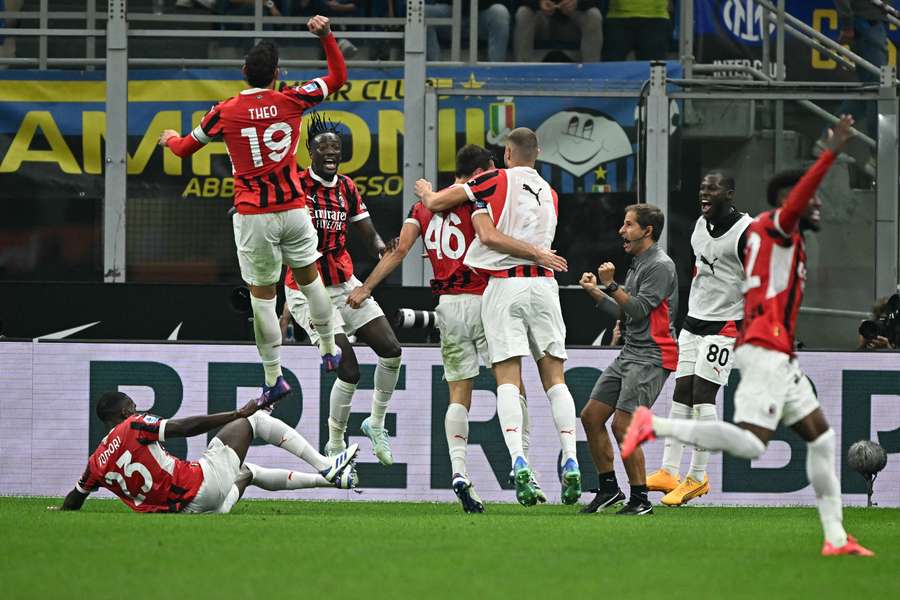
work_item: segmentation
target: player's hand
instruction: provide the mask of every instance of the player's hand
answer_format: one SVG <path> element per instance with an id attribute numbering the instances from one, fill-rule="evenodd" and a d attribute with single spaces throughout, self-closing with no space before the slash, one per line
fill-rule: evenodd
<path id="1" fill-rule="evenodd" d="M 570 17 L 575 13 L 577 6 L 577 0 L 561 0 L 559 4 L 559 9 L 561 13 L 565 16 Z"/>
<path id="2" fill-rule="evenodd" d="M 371 290 L 364 284 L 353 289 L 348 296 L 347 301 L 347 305 L 354 309 L 359 309 L 364 302 L 371 296 Z"/>
<path id="3" fill-rule="evenodd" d="M 323 38 L 330 34 L 330 22 L 328 18 L 320 15 L 316 15 L 309 19 L 307 26 L 310 32 L 319 37 Z"/>
<path id="4" fill-rule="evenodd" d="M 612 337 L 610 341 L 610 346 L 616 346 L 620 345 L 621 339 L 621 321 L 617 320 L 615 325 L 613 331 Z"/>
<path id="5" fill-rule="evenodd" d="M 600 265 L 597 272 L 599 281 L 603 285 L 608 285 L 614 281 L 615 265 L 611 262 L 605 262 Z"/>
<path id="6" fill-rule="evenodd" d="M 547 16 L 551 16 L 555 12 L 557 8 L 557 3 L 553 0 L 540 0 L 539 6 L 541 11 Z"/>
<path id="7" fill-rule="evenodd" d="M 579 283 L 583 289 L 589 292 L 597 287 L 597 280 L 596 276 L 592 273 L 584 272 L 580 278 Z"/>
<path id="8" fill-rule="evenodd" d="M 240 419 L 241 418 L 248 418 L 257 412 L 259 408 L 256 398 L 249 401 L 241 408 L 236 411 Z"/>
<path id="9" fill-rule="evenodd" d="M 855 31 L 852 27 L 850 28 L 841 30 L 838 39 L 838 43 L 844 45 L 850 44 L 855 38 Z"/>
<path id="10" fill-rule="evenodd" d="M 857 133 L 852 129 L 855 122 L 851 114 L 843 114 L 834 128 L 829 130 L 827 144 L 829 149 L 835 154 L 839 154 L 844 148 L 850 139 L 852 139 Z"/>
<path id="11" fill-rule="evenodd" d="M 539 265 L 551 269 L 556 272 L 566 272 L 568 268 L 566 259 L 556 254 L 555 250 L 535 246 L 534 251 L 534 261 Z"/>
<path id="12" fill-rule="evenodd" d="M 159 138 L 158 145 L 162 147 L 166 147 L 168 140 L 175 137 L 179 137 L 179 133 L 177 131 L 170 129 L 166 129 L 161 133 Z"/>
<path id="13" fill-rule="evenodd" d="M 433 191 L 431 183 L 424 179 L 420 179 L 416 181 L 414 188 L 414 192 L 419 198 L 424 200 L 425 196 Z"/>

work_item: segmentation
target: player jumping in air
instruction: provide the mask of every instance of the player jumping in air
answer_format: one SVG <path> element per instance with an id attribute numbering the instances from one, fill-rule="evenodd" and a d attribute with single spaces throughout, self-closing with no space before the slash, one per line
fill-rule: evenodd
<path id="1" fill-rule="evenodd" d="M 483 173 L 462 186 L 454 186 L 435 193 L 428 182 L 421 180 L 416 184 L 416 192 L 430 211 L 439 213 L 471 200 L 475 206 L 471 219 L 477 235 L 463 262 L 489 277 L 482 301 L 482 320 L 497 384 L 497 412 L 513 465 L 517 501 L 526 506 L 537 504 L 539 497 L 522 445 L 523 414 L 520 402 L 521 357 L 531 354 L 536 361 L 541 379 L 549 399 L 562 450 L 561 498 L 565 504 L 575 504 L 581 494 L 581 475 L 576 456 L 576 419 L 574 401 L 564 380 L 565 326 L 561 314 L 557 284 L 552 271 L 567 269 L 565 261 L 550 249 L 556 230 L 558 207 L 557 193 L 533 168 L 539 152 L 537 134 L 526 128 L 517 128 L 508 134 L 504 158 L 507 168 Z"/>
<path id="2" fill-rule="evenodd" d="M 318 258 L 316 231 L 312 223 L 298 176 L 296 153 L 303 112 L 339 89 L 348 80 L 345 62 L 325 17 L 315 16 L 308 21 L 309 30 L 321 38 L 329 68 L 328 76 L 278 91 L 274 89 L 278 79 L 278 51 L 270 42 L 262 42 L 253 47 L 246 56 L 243 75 L 251 87 L 213 107 L 190 134 L 180 137 L 176 131 L 165 130 L 159 141 L 180 157 L 189 156 L 217 137 L 223 137 L 231 160 L 235 183 L 233 228 L 242 277 L 250 287 L 256 344 L 265 370 L 264 394 L 273 401 L 289 393 L 290 388 L 282 376 L 280 357 L 281 333 L 276 307 L 276 286 L 281 276 L 283 262 L 289 266 L 310 306 L 310 319 L 314 322 L 321 341 L 319 346 L 326 370 L 331 371 L 337 368 L 341 356 L 334 342 L 331 301 L 315 266 Z"/>
<path id="3" fill-rule="evenodd" d="M 346 247 L 350 229 L 361 238 L 371 254 L 377 257 L 383 254 L 385 245 L 375 229 L 365 204 L 353 181 L 348 177 L 337 173 L 341 160 L 342 140 L 336 124 L 324 120 L 321 114 L 314 113 L 309 120 L 308 144 L 311 160 L 310 167 L 300 175 L 301 191 L 305 196 L 318 234 L 320 258 L 318 268 L 332 302 L 335 340 L 342 356 L 330 397 L 329 438 L 324 451 L 329 455 L 339 454 L 346 449 L 345 435 L 353 396 L 360 378 L 357 358 L 347 336 L 353 335 L 373 349 L 379 358 L 374 375 L 374 388 L 370 416 L 363 421 L 361 430 L 371 440 L 374 452 L 380 463 L 387 466 L 393 463 L 388 433 L 384 425 L 384 417 L 399 377 L 401 362 L 401 346 L 378 303 L 370 297 L 355 310 L 347 305 L 347 295 L 363 284 L 354 276 L 352 259 Z M 307 333 L 313 343 L 321 343 L 320 330 L 311 315 L 311 306 L 298 287 L 290 271 L 285 282 L 287 305 L 294 319 Z"/>
<path id="4" fill-rule="evenodd" d="M 666 221 L 660 208 L 647 204 L 638 204 L 626 207 L 624 221 L 619 233 L 622 237 L 625 252 L 634 257 L 622 286 L 614 281 L 615 267 L 610 261 L 600 265 L 597 276 L 590 273 L 583 273 L 580 283 L 602 310 L 621 322 L 624 345 L 622 351 L 598 379 L 581 414 L 592 458 L 598 473 L 599 485 L 595 498 L 582 509 L 582 513 L 594 513 L 625 499 L 618 486 L 613 466 L 613 450 L 606 424 L 611 418 L 613 434 L 620 444 L 636 408 L 653 406 L 669 374 L 677 367 L 677 351 L 672 316 L 676 313 L 677 280 L 674 262 L 657 244 Z M 639 452 L 629 458 L 622 457 L 631 488 L 629 502 L 616 514 L 632 516 L 653 514 L 647 494 L 645 463 L 643 453 Z M 597 285 L 598 280 L 604 287 L 603 292 Z"/>
<path id="5" fill-rule="evenodd" d="M 688 304 L 688 313 L 678 339 L 679 352 L 673 401 L 669 417 L 711 422 L 717 419 L 715 400 L 720 387 L 727 383 L 733 365 L 734 345 L 743 315 L 743 299 L 742 288 L 744 273 L 742 261 L 745 239 L 744 232 L 752 221 L 751 217 L 736 210 L 733 205 L 735 188 L 733 176 L 719 171 L 713 171 L 705 175 L 700 186 L 700 207 L 702 215 L 697 220 L 691 240 L 695 263 Z M 647 477 L 648 490 L 665 492 L 661 503 L 675 507 L 708 493 L 710 488 L 706 473 L 709 451 L 699 447 L 694 447 L 689 471 L 683 482 L 679 476 L 684 444 L 674 438 L 666 438 L 661 469 Z"/>
<path id="6" fill-rule="evenodd" d="M 61 510 L 79 510 L 91 492 L 103 487 L 115 494 L 135 512 L 228 513 L 249 484 L 271 491 L 333 486 L 342 489 L 355 488 L 353 461 L 358 448 L 355 444 L 339 456 L 330 459 L 321 455 L 294 429 L 260 409 L 272 404 L 265 396 L 249 402 L 241 408 L 230 412 L 176 419 L 165 419 L 137 412 L 134 401 L 121 391 L 101 394 L 96 407 L 97 416 L 111 429 L 90 457 L 84 473 L 74 489 L 65 498 Z M 317 475 L 295 471 L 265 468 L 243 461 L 254 436 L 286 450 L 319 470 Z M 162 445 L 167 439 L 190 437 L 202 434 L 221 427 L 198 461 L 186 461 L 170 455 Z"/>
<path id="7" fill-rule="evenodd" d="M 865 556 L 874 555 L 844 531 L 839 481 L 835 469 L 835 434 L 825 419 L 810 381 L 799 368 L 794 351 L 794 338 L 797 315 L 802 299 L 806 273 L 805 232 L 819 230 L 821 201 L 816 194 L 817 187 L 851 136 L 852 117 L 844 115 L 829 135 L 828 148 L 807 172 L 788 171 L 777 174 L 769 182 L 767 191 L 768 201 L 775 208 L 758 216 L 748 228 L 744 264 L 746 275 L 744 321 L 737 345 L 735 361 L 742 377 L 735 394 L 734 424 L 654 417 L 648 409 L 639 409 L 635 414 L 622 447 L 623 456 L 630 455 L 640 444 L 661 436 L 751 460 L 761 456 L 779 423 L 789 426 L 807 442 L 806 473 L 814 491 L 825 538 L 822 554 L 826 556 L 847 554 Z"/>
<path id="8" fill-rule="evenodd" d="M 486 278 L 463 263 L 467 251 L 476 237 L 471 217 L 475 206 L 470 202 L 465 202 L 445 212 L 433 213 L 419 201 L 411 209 L 402 227 L 399 237 L 362 285 L 352 291 L 346 302 L 353 308 L 363 306 L 376 286 L 400 265 L 413 246 L 417 238 L 421 236 L 435 275 L 431 283 L 433 293 L 439 298 L 436 310 L 436 324 L 441 334 L 441 350 L 444 368 L 444 377 L 448 384 L 450 397 L 445 419 L 445 431 L 453 472 L 451 485 L 465 512 L 484 512 L 484 507 L 468 475 L 466 460 L 469 431 L 468 413 L 470 409 L 474 379 L 479 373 L 479 357 L 488 357 L 487 346 L 481 315 L 482 295 L 487 284 Z M 483 147 L 469 144 L 461 148 L 456 157 L 456 185 L 461 185 L 484 172 L 495 169 L 491 153 Z M 525 397 L 522 393 L 519 398 L 523 413 L 523 452 L 528 457 L 528 415 Z M 538 501 L 547 501 L 540 491 Z"/>

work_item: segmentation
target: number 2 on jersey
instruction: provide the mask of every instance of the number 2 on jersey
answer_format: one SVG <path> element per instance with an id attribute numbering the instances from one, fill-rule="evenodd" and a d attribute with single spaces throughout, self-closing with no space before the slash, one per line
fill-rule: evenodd
<path id="1" fill-rule="evenodd" d="M 141 475 L 143 482 L 140 489 L 145 493 L 149 492 L 153 484 L 153 480 L 152 475 L 149 471 L 142 463 L 131 463 L 132 456 L 131 452 L 126 450 L 122 454 L 116 462 L 116 464 L 123 472 L 125 476 L 115 471 L 110 471 L 105 475 L 105 479 L 111 484 L 116 482 L 122 490 L 124 495 L 132 499 L 136 505 L 140 505 L 146 497 L 140 493 L 132 495 L 127 486 L 125 477 L 130 477 L 136 472 Z"/>
<path id="2" fill-rule="evenodd" d="M 464 233 L 456 226 L 461 223 L 460 217 L 454 213 L 448 213 L 446 217 L 435 214 L 429 223 L 425 236 L 425 243 L 426 249 L 435 251 L 438 259 L 448 258 L 453 259 L 458 259 L 464 255 L 466 250 Z M 455 239 L 455 246 L 450 242 Z"/>
<path id="3" fill-rule="evenodd" d="M 757 275 L 753 275 L 754 268 L 759 254 L 762 240 L 758 233 L 752 232 L 748 238 L 746 244 L 746 248 L 745 252 L 750 254 L 746 262 L 746 279 L 744 285 L 744 292 L 761 286 L 761 278 Z"/>
<path id="4" fill-rule="evenodd" d="M 266 156 L 273 162 L 280 162 L 291 148 L 292 132 L 290 125 L 283 122 L 278 122 L 269 126 L 263 133 L 262 139 L 263 143 L 270 151 Z M 248 138 L 254 167 L 262 167 L 264 162 L 257 130 L 255 127 L 249 127 L 240 130 L 241 136 Z M 273 139 L 278 131 L 284 135 L 278 140 Z"/>

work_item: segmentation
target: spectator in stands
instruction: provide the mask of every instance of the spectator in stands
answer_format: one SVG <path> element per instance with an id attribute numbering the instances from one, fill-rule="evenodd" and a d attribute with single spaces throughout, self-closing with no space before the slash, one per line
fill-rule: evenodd
<path id="1" fill-rule="evenodd" d="M 536 39 L 549 40 L 576 41 L 580 38 L 581 62 L 596 62 L 600 60 L 603 36 L 603 18 L 598 2 L 594 0 L 523 0 L 520 4 L 515 16 L 515 57 L 518 62 L 532 62 Z"/>
<path id="2" fill-rule="evenodd" d="M 893 313 L 889 298 L 883 297 L 878 299 L 872 309 L 872 321 L 881 323 L 883 327 L 888 335 L 874 335 L 867 338 L 860 334 L 858 337 L 858 349 L 863 351 L 878 350 L 891 350 L 897 348 L 897 342 L 900 337 L 900 323 L 897 322 L 897 316 Z"/>
<path id="3" fill-rule="evenodd" d="M 487 41 L 487 59 L 492 62 L 501 62 L 506 60 L 510 29 L 511 16 L 506 0 L 478 0 L 478 40 Z M 441 60 L 441 48 L 440 41 L 450 39 L 452 29 L 448 27 L 428 27 L 426 41 L 426 57 L 428 61 Z M 452 0 L 425 0 L 425 18 L 448 18 L 452 16 Z M 469 27 L 469 9 L 470 3 L 466 0 L 462 2 L 462 38 L 467 39 Z M 405 2 L 397 2 L 397 6 L 389 6 L 398 16 L 405 16 Z"/>
<path id="4" fill-rule="evenodd" d="M 627 61 L 629 56 L 633 51 L 637 60 L 666 60 L 671 36 L 671 27 L 669 9 L 669 0 L 609 0 L 609 9 L 605 19 L 603 57 L 605 61 Z"/>

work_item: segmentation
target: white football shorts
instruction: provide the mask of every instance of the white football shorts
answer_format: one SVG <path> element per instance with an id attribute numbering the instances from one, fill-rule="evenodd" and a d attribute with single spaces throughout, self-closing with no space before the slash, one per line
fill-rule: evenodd
<path id="1" fill-rule="evenodd" d="M 677 369 L 675 375 L 676 379 L 682 377 L 694 375 L 721 386 L 726 384 L 734 364 L 734 354 L 735 338 L 721 335 L 698 335 L 683 329 L 678 337 L 678 344 L 679 352 Z"/>
<path id="2" fill-rule="evenodd" d="M 335 335 L 344 334 L 348 336 L 352 335 L 360 328 L 384 314 L 377 302 L 371 296 L 364 302 L 359 309 L 354 309 L 347 304 L 347 298 L 352 290 L 363 285 L 355 276 L 346 282 L 326 287 L 334 307 L 333 321 Z M 319 338 L 312 325 L 309 313 L 309 307 L 306 298 L 302 292 L 285 286 L 286 299 L 293 318 L 306 332 L 313 344 L 318 344 Z"/>
<path id="3" fill-rule="evenodd" d="M 486 365 L 490 365 L 490 359 L 481 316 L 482 304 L 482 296 L 475 294 L 445 294 L 440 296 L 436 312 L 436 325 L 441 335 L 441 351 L 444 368 L 444 377 L 446 381 L 457 381 L 469 379 L 478 375 L 481 363 L 479 356 Z"/>
<path id="4" fill-rule="evenodd" d="M 748 423 L 774 431 L 780 422 L 789 427 L 807 416 L 820 406 L 810 381 L 801 370 L 796 360 L 784 353 L 747 344 L 736 348 L 735 365 L 740 371 L 741 379 L 735 394 L 735 412 L 733 418 L 734 423 Z"/>
<path id="5" fill-rule="evenodd" d="M 313 263 L 322 255 L 317 251 L 318 241 L 317 233 L 306 208 L 297 208 L 279 212 L 244 215 L 236 212 L 232 218 L 235 241 L 242 279 L 250 285 L 263 286 L 276 284 L 281 276 L 283 263 L 294 268 L 304 267 Z"/>
<path id="6" fill-rule="evenodd" d="M 197 495 L 182 511 L 186 513 L 214 513 L 221 514 L 228 513 L 239 499 L 239 493 L 235 483 L 240 471 L 240 460 L 234 450 L 215 437 L 209 444 L 199 460 L 204 478 Z"/>
<path id="7" fill-rule="evenodd" d="M 564 360 L 568 357 L 565 348 L 566 330 L 560 307 L 558 285 L 555 279 L 550 277 L 490 277 L 482 302 L 482 320 L 492 363 L 496 364 L 510 358 L 532 355 L 536 361 L 548 355 Z"/>

